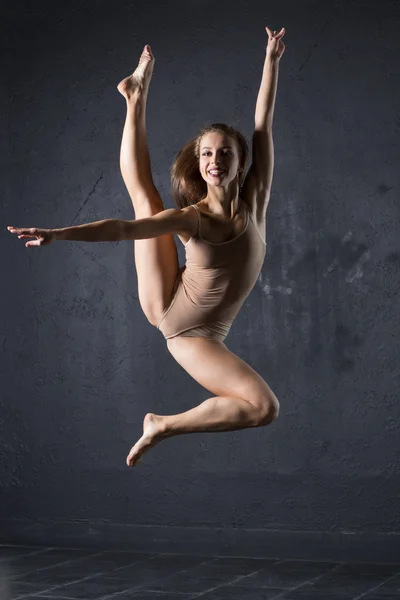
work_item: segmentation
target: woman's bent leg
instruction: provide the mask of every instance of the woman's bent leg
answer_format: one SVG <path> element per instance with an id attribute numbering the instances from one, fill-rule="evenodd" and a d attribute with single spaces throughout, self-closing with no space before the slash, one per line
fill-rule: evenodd
<path id="1" fill-rule="evenodd" d="M 266 425 L 275 420 L 279 413 L 279 401 L 264 379 L 245 362 L 230 351 L 223 343 L 207 338 L 191 338 L 178 336 L 167 341 L 169 350 L 177 361 L 197 382 L 216 395 L 184 413 L 167 416 L 162 416 L 149 413 L 145 417 L 142 437 L 132 448 L 127 458 L 128 467 L 138 463 L 145 452 L 163 439 L 184 433 L 229 431 Z"/>
<path id="2" fill-rule="evenodd" d="M 118 90 L 126 98 L 127 112 L 122 138 L 120 157 L 121 172 L 132 202 L 137 219 L 153 216 L 164 209 L 163 203 L 153 181 L 146 132 L 146 105 L 149 85 L 154 64 L 154 60 L 148 45 L 141 55 L 138 67 L 132 75 L 119 83 Z M 141 306 L 147 318 L 153 325 L 157 324 L 163 312 L 170 302 L 172 291 L 179 269 L 177 248 L 172 234 L 167 234 L 160 237 L 134 241 L 134 253 L 138 284 L 138 293 Z"/>

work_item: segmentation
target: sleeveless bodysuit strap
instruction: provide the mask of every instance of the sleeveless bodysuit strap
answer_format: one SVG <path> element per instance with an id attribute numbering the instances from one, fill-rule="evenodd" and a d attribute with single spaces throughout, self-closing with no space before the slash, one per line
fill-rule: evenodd
<path id="1" fill-rule="evenodd" d="M 196 204 L 192 204 L 191 206 L 196 209 L 196 211 L 198 215 L 198 225 L 197 230 L 195 234 L 195 236 L 197 236 L 201 237 L 200 228 L 200 210 Z"/>

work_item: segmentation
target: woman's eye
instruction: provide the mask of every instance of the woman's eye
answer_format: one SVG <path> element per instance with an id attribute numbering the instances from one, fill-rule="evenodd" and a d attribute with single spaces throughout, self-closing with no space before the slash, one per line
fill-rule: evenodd
<path id="1" fill-rule="evenodd" d="M 224 152 L 224 154 L 231 155 L 232 155 L 232 151 L 228 150 L 222 152 Z M 212 154 L 208 151 L 201 154 L 204 156 L 205 156 Z"/>

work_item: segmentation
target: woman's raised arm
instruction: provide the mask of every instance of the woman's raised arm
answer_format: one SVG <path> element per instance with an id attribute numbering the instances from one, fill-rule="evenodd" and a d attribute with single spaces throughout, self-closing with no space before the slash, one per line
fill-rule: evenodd
<path id="1" fill-rule="evenodd" d="M 246 178 L 242 193 L 247 202 L 260 219 L 264 218 L 269 200 L 274 166 L 274 150 L 272 134 L 272 127 L 275 104 L 280 59 L 284 52 L 285 48 L 282 38 L 286 33 L 283 27 L 280 32 L 272 31 L 266 27 L 269 36 L 261 83 L 256 103 L 255 118 L 255 127 L 252 140 L 252 155 L 253 161 Z"/>

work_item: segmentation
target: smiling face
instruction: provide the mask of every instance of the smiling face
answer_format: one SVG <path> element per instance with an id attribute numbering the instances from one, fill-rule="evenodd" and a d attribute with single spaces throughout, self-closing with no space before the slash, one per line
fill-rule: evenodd
<path id="1" fill-rule="evenodd" d="M 222 132 L 211 132 L 206 134 L 201 138 L 199 148 L 199 170 L 204 180 L 209 184 L 215 186 L 226 186 L 237 177 L 239 166 L 239 154 L 237 145 L 235 139 L 228 135 Z"/>

